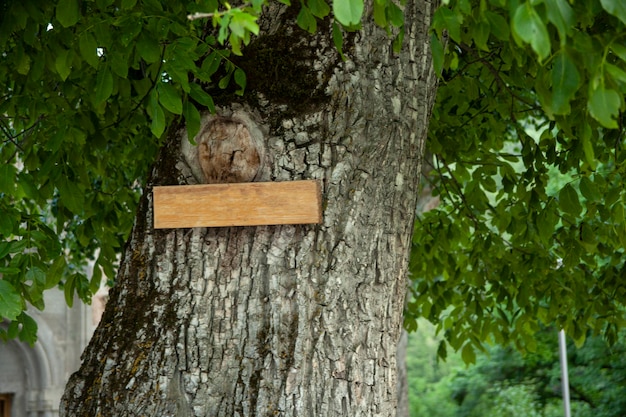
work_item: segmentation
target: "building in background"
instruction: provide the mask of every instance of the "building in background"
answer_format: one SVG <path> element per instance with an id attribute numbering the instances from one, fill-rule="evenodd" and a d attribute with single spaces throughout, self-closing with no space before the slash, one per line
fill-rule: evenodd
<path id="1" fill-rule="evenodd" d="M 71 374 L 79 369 L 81 353 L 88 343 L 102 314 L 107 295 L 106 290 L 101 290 L 95 295 L 91 306 L 86 305 L 76 299 L 72 309 L 66 305 L 64 294 L 61 290 L 44 291 L 45 311 L 40 311 L 30 307 L 28 312 L 38 323 L 38 342 L 32 347 L 18 340 L 11 340 L 6 343 L 0 342 L 0 417 L 58 417 L 59 404 L 65 385 Z M 5 329 L 8 323 L 0 323 Z"/>

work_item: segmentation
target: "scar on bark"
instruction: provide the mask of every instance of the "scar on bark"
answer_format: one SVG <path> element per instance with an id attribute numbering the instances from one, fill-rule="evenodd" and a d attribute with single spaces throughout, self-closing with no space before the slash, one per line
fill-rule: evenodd
<path id="1" fill-rule="evenodd" d="M 262 151 L 259 147 L 257 141 L 243 122 L 232 118 L 222 117 L 217 117 L 206 125 L 199 135 L 198 148 L 198 159 L 206 183 L 231 183 L 250 182 L 254 180 L 258 173 L 262 162 Z"/>

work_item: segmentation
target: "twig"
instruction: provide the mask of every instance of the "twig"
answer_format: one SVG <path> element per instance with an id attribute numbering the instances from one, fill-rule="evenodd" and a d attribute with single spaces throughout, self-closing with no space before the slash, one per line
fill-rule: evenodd
<path id="1" fill-rule="evenodd" d="M 187 19 L 191 21 L 207 18 L 211 18 L 215 16 L 218 13 L 203 13 L 198 12 L 191 14 L 187 15 Z"/>

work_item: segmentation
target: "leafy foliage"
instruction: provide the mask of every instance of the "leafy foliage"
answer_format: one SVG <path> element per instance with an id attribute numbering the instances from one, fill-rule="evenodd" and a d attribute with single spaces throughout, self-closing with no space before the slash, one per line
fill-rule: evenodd
<path id="1" fill-rule="evenodd" d="M 485 416 L 509 417 L 516 416 L 563 417 L 558 338 L 556 328 L 541 328 L 536 335 L 537 347 L 536 352 L 523 355 L 510 347 L 497 346 L 489 347 L 487 354 L 478 352 L 475 365 L 465 366 L 459 354 L 452 354 L 446 362 L 437 361 L 437 339 L 433 326 L 420 320 L 420 330 L 409 335 L 407 358 L 412 416 L 480 417 Z M 606 417 L 622 416 L 626 410 L 626 387 L 624 383 L 624 332 L 620 332 L 616 343 L 610 348 L 601 337 L 590 336 L 580 348 L 568 343 L 568 358 L 572 415 L 579 417 L 601 416 Z"/>
<path id="2" fill-rule="evenodd" d="M 448 2 L 437 11 L 433 23 L 433 52 L 435 65 L 441 79 L 427 145 L 433 157 L 431 183 L 442 202 L 436 210 L 420 215 L 415 227 L 411 269 L 414 282 L 412 299 L 407 308 L 406 327 L 416 328 L 415 318 L 422 315 L 438 325 L 450 347 L 461 351 L 466 362 L 474 362 L 473 348 L 482 348 L 484 342 L 513 343 L 521 350 L 536 351 L 535 335 L 541 324 L 562 326 L 580 345 L 590 330 L 615 342 L 618 328 L 624 325 L 625 288 L 622 283 L 626 234 L 624 223 L 626 192 L 624 188 L 624 95 L 626 91 L 626 29 L 621 2 L 601 1 L 569 2 L 565 0 L 525 1 L 479 1 L 461 0 Z M 441 345 L 440 353 L 445 354 L 446 345 Z"/>

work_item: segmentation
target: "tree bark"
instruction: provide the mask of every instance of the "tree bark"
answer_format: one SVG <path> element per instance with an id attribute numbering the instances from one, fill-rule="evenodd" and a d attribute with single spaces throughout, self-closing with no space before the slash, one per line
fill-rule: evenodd
<path id="1" fill-rule="evenodd" d="M 410 417 L 410 407 L 408 393 L 409 393 L 408 382 L 408 378 L 406 358 L 408 342 L 408 334 L 406 330 L 402 330 L 398 344 L 397 351 L 397 367 L 398 371 L 397 378 L 398 382 L 397 397 L 397 408 L 396 417 Z"/>
<path id="2" fill-rule="evenodd" d="M 153 230 L 152 186 L 194 183 L 193 176 L 185 175 L 180 143 L 186 140 L 181 129 L 172 128 L 148 182 L 104 317 L 84 355 L 81 369 L 71 377 L 61 404 L 62 416 L 391 416 L 396 414 L 396 353 L 406 289 L 406 270 L 416 203 L 421 156 L 436 85 L 430 62 L 428 27 L 435 4 L 427 1 L 409 1 L 405 7 L 406 23 L 403 51 L 394 55 L 388 34 L 367 21 L 359 32 L 345 35 L 344 46 L 347 61 L 340 60 L 331 41 L 329 24 L 312 36 L 296 28 L 294 10 L 272 5 L 261 22 L 262 31 L 238 63 L 248 74 L 248 90 L 242 101 L 222 99 L 219 114 L 243 113 L 258 125 L 266 145 L 264 180 L 319 179 L 323 185 L 323 224 L 303 225 Z"/>

